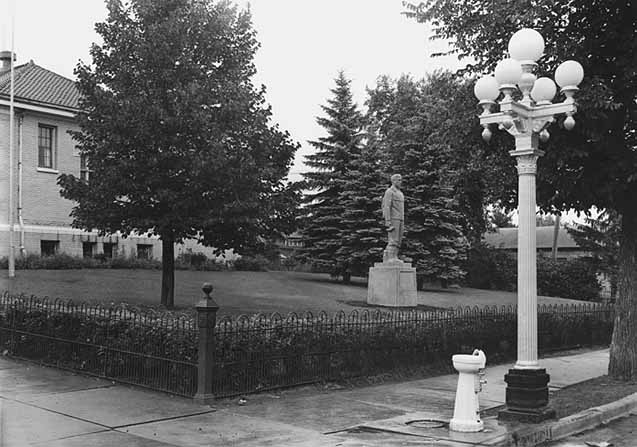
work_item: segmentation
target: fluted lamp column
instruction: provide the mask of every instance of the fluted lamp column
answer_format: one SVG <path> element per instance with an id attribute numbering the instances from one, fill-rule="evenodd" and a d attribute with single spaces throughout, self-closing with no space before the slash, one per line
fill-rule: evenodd
<path id="1" fill-rule="evenodd" d="M 500 61 L 495 67 L 495 76 L 484 76 L 475 83 L 474 92 L 484 110 L 479 119 L 483 127 L 482 138 L 488 142 L 492 135 L 490 124 L 497 124 L 499 129 L 506 131 L 515 138 L 515 149 L 509 153 L 516 158 L 518 175 L 518 280 L 517 317 L 518 333 L 517 346 L 518 357 L 515 366 L 505 376 L 506 388 L 506 409 L 499 413 L 500 419 L 512 419 L 535 423 L 555 416 L 555 412 L 548 406 L 548 388 L 549 376 L 538 362 L 537 325 L 536 223 L 536 181 L 537 161 L 545 153 L 539 149 L 539 142 L 546 142 L 550 137 L 547 128 L 554 120 L 557 115 L 566 115 L 563 125 L 568 131 L 576 124 L 572 116 L 576 111 L 573 96 L 583 78 L 583 70 L 580 64 L 574 61 L 563 62 L 556 71 L 555 79 L 565 97 L 564 102 L 552 103 L 558 89 L 551 78 L 537 78 L 533 72 L 544 50 L 544 40 L 537 31 L 530 29 L 521 29 L 512 36 L 508 46 L 510 58 Z M 492 110 L 499 105 L 499 111 Z"/>

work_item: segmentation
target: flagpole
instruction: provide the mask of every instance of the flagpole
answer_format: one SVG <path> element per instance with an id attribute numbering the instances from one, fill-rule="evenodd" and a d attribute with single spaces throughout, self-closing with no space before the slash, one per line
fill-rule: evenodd
<path id="1" fill-rule="evenodd" d="M 10 42 L 10 53 L 10 95 L 9 118 L 9 213 L 8 217 L 9 229 L 8 275 L 10 278 L 15 277 L 15 258 L 14 235 L 14 203 L 15 199 L 14 176 L 14 117 L 14 38 L 15 16 L 15 5 L 14 0 L 9 2 L 10 12 Z"/>

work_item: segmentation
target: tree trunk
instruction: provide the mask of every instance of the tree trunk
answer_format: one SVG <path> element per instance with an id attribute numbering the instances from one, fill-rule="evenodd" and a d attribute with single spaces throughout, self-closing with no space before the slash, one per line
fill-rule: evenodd
<path id="1" fill-rule="evenodd" d="M 622 215 L 619 258 L 618 293 L 615 306 L 615 319 L 610 351 L 609 376 L 621 380 L 632 381 L 637 380 L 637 210 L 629 209 Z"/>
<path id="2" fill-rule="evenodd" d="M 560 225 L 560 219 L 561 215 L 557 214 L 555 217 L 554 228 L 553 236 L 552 249 L 552 260 L 555 261 L 557 260 L 558 248 L 558 241 Z"/>
<path id="3" fill-rule="evenodd" d="M 167 233 L 162 235 L 162 275 L 161 298 L 161 304 L 170 309 L 174 307 L 174 237 L 172 233 Z"/>

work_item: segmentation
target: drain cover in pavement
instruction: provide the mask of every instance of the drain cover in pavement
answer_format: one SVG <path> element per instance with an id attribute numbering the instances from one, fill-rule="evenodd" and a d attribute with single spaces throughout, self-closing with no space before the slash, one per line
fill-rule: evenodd
<path id="1" fill-rule="evenodd" d="M 414 420 L 406 422 L 406 425 L 417 428 L 428 429 L 440 428 L 445 427 L 446 423 L 441 421 L 426 419 L 421 419 L 419 420 Z"/>

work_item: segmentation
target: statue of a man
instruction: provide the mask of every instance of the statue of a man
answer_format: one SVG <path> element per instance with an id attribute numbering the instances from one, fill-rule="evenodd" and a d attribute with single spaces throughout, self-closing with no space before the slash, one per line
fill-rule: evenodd
<path id="1" fill-rule="evenodd" d="M 404 196 L 401 190 L 402 178 L 400 174 L 395 174 L 391 176 L 392 186 L 387 189 L 382 200 L 382 211 L 388 235 L 388 243 L 383 256 L 383 261 L 397 261 L 398 255 L 404 231 Z"/>

